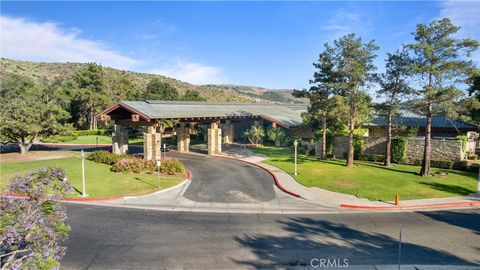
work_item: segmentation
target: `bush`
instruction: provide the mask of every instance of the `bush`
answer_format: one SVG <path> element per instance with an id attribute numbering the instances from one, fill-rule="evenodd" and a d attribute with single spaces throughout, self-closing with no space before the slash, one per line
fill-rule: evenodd
<path id="1" fill-rule="evenodd" d="M 449 160 L 431 160 L 431 167 L 435 168 L 448 169 L 453 169 L 454 163 L 453 161 Z M 417 166 L 421 166 L 422 164 L 422 159 L 413 159 L 409 162 L 413 165 Z"/>
<path id="2" fill-rule="evenodd" d="M 41 139 L 42 142 L 47 143 L 54 143 L 69 142 L 77 139 L 78 137 L 74 135 L 56 135 L 47 137 Z"/>
<path id="3" fill-rule="evenodd" d="M 467 157 L 468 160 L 477 160 L 478 159 L 478 155 L 476 154 L 469 154 Z"/>
<path id="4" fill-rule="evenodd" d="M 155 172 L 157 169 L 156 165 L 156 161 L 152 160 L 148 160 L 137 158 L 122 158 L 112 165 L 111 170 L 114 172 L 130 173 L 134 173 Z M 162 159 L 161 162 L 160 172 L 166 174 L 171 175 L 175 175 L 178 173 L 184 173 L 185 169 L 184 165 L 177 159 Z"/>
<path id="5" fill-rule="evenodd" d="M 360 154 L 359 156 L 359 160 L 364 161 L 382 162 L 384 162 L 384 155 L 374 154 Z"/>
<path id="6" fill-rule="evenodd" d="M 460 136 L 456 136 L 456 139 L 461 141 L 462 149 L 463 152 L 467 151 L 466 150 L 467 145 L 468 137 L 464 135 L 458 135 Z"/>
<path id="7" fill-rule="evenodd" d="M 102 164 L 112 165 L 114 164 L 120 159 L 128 158 L 130 156 L 126 155 L 117 155 L 107 151 L 103 150 L 99 151 L 97 151 L 93 152 L 88 155 L 87 159 L 98 163 L 104 163 Z"/>
<path id="8" fill-rule="evenodd" d="M 114 172 L 124 172 L 124 173 L 128 172 L 133 173 L 154 172 L 156 169 L 156 162 L 152 160 L 148 160 L 137 158 L 123 158 L 118 160 L 112 165 L 111 170 Z"/>
<path id="9" fill-rule="evenodd" d="M 77 137 L 80 136 L 110 136 L 111 134 L 112 133 L 104 129 L 98 129 L 96 130 L 79 130 L 73 131 L 73 134 L 77 136 Z"/>
<path id="10" fill-rule="evenodd" d="M 175 159 L 162 159 L 160 170 L 161 173 L 164 173 L 170 175 L 175 175 L 178 173 L 183 173 L 186 171 L 184 165 L 179 160 Z"/>
<path id="11" fill-rule="evenodd" d="M 405 138 L 394 138 L 392 139 L 391 152 L 391 156 L 392 162 L 401 164 L 405 162 L 407 155 L 407 148 L 408 140 Z"/>
<path id="12" fill-rule="evenodd" d="M 364 142 L 363 135 L 354 135 L 353 141 L 354 147 L 354 159 L 359 159 L 359 155 L 362 153 L 363 149 L 363 144 Z"/>
<path id="13" fill-rule="evenodd" d="M 454 169 L 465 171 L 478 172 L 480 164 L 476 163 L 473 163 L 466 160 L 462 160 L 464 161 L 456 162 L 454 165 Z"/>

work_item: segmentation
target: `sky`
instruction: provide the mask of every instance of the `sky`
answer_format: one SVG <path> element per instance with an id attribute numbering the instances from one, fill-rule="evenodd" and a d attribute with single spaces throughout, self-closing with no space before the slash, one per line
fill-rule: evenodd
<path id="1" fill-rule="evenodd" d="M 52 62 L 96 62 L 105 66 L 134 71 L 160 74 L 196 84 L 233 84 L 282 89 L 305 89 L 314 71 L 312 63 L 316 61 L 325 43 L 352 32 L 361 36 L 364 41 L 374 40 L 379 47 L 375 63 L 382 72 L 387 51 L 392 53 L 403 44 L 412 42 L 412 34 L 417 23 L 428 23 L 432 20 L 448 17 L 457 25 L 462 27 L 457 36 L 480 39 L 480 1 L 457 2 L 453 1 L 390 2 L 386 1 L 366 2 L 155 2 L 18 2 L 2 1 L 0 23 L 0 56 L 17 60 Z M 475 62 L 480 64 L 480 52 L 474 55 Z"/>

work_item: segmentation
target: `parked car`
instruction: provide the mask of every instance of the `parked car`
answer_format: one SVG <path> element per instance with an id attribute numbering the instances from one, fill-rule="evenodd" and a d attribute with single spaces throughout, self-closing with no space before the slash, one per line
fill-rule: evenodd
<path id="1" fill-rule="evenodd" d="M 171 149 L 170 145 L 166 144 L 162 144 L 161 147 L 161 151 L 163 152 L 167 152 L 171 150 Z"/>

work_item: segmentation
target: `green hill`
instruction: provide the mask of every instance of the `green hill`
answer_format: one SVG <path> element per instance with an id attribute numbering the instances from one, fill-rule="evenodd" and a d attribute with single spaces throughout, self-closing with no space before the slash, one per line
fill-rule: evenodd
<path id="1" fill-rule="evenodd" d="M 129 78 L 138 89 L 144 89 L 150 80 L 157 78 L 173 86 L 182 94 L 189 90 L 195 90 L 200 92 L 201 96 L 205 98 L 209 101 L 236 102 L 290 102 L 301 103 L 302 100 L 294 98 L 291 94 L 291 90 L 278 89 L 278 90 L 255 87 L 231 85 L 195 85 L 161 75 L 133 72 L 106 67 L 104 67 L 105 74 L 107 82 L 107 87 L 112 87 L 114 80 L 120 76 L 125 76 Z M 70 80 L 74 75 L 84 64 L 80 63 L 54 63 L 38 62 L 20 61 L 1 58 L 0 63 L 0 80 L 3 80 L 14 74 L 25 76 L 38 83 Z"/>

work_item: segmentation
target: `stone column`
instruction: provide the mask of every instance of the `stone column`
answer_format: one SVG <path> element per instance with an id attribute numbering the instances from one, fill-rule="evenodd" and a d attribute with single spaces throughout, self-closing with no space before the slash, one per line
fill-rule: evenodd
<path id="1" fill-rule="evenodd" d="M 123 126 L 119 125 L 115 125 L 114 127 L 114 131 L 112 134 L 112 153 L 115 154 L 126 154 L 128 151 L 128 130 Z"/>
<path id="2" fill-rule="evenodd" d="M 149 126 L 147 132 L 148 133 L 144 133 L 144 159 L 149 160 L 159 160 L 161 157 L 161 148 L 160 150 L 161 142 L 161 133 L 157 133 L 156 131 L 156 127 L 154 126 Z"/>
<path id="3" fill-rule="evenodd" d="M 234 127 L 230 120 L 226 120 L 226 124 L 225 122 L 222 126 L 223 142 L 223 143 L 228 144 L 229 144 L 233 143 L 234 139 Z"/>
<path id="4" fill-rule="evenodd" d="M 218 123 L 211 123 L 211 125 L 209 129 L 208 130 L 208 154 L 211 155 L 217 155 L 221 154 L 222 150 L 221 141 L 222 143 L 222 130 L 218 128 Z"/>
<path id="5" fill-rule="evenodd" d="M 189 152 L 190 138 L 190 127 L 187 126 L 186 123 L 180 123 L 180 126 L 176 128 L 177 142 L 177 150 L 181 152 Z"/>

